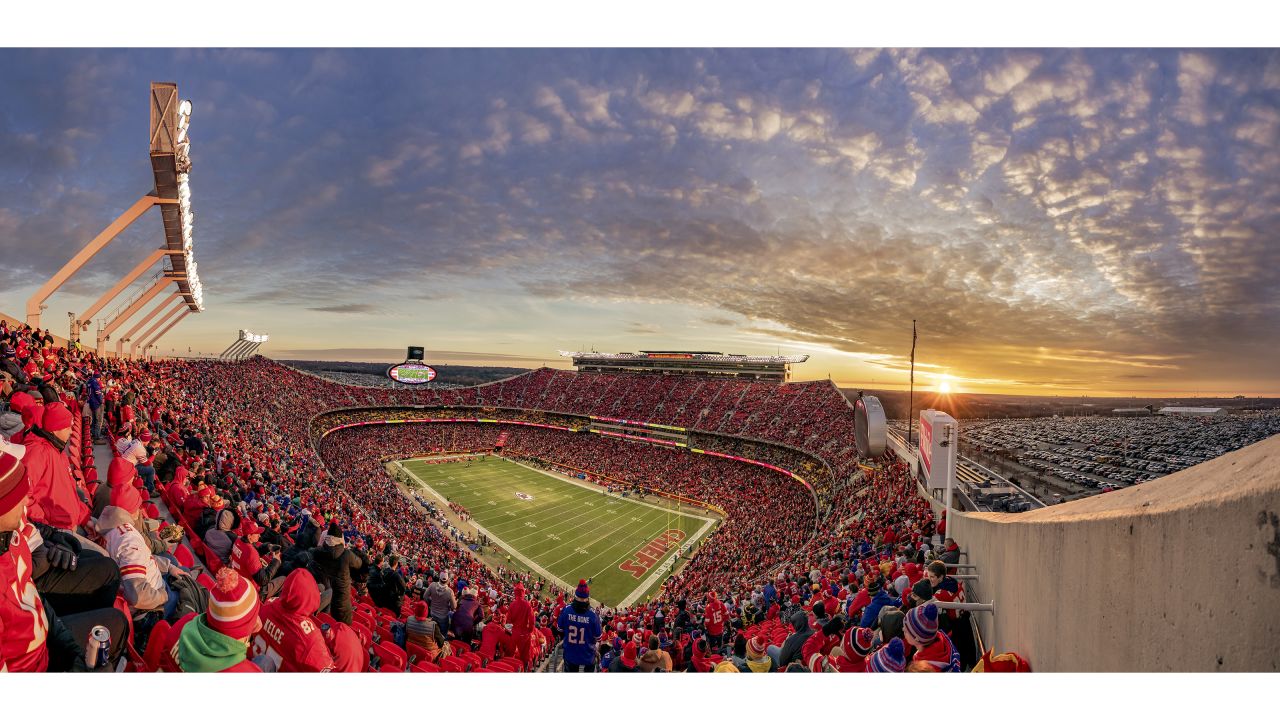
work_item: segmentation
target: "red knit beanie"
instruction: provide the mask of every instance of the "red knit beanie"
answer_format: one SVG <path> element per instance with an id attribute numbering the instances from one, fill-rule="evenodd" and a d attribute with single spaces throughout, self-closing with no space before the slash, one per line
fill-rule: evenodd
<path id="1" fill-rule="evenodd" d="M 130 515 L 135 515 L 139 510 L 142 503 L 142 499 L 136 488 L 132 484 L 122 483 L 118 485 L 112 486 L 109 499 L 110 505 L 120 508 Z"/>
<path id="2" fill-rule="evenodd" d="M 222 568 L 217 573 L 215 586 L 211 589 L 206 615 L 206 622 L 209 628 L 234 639 L 246 639 L 256 630 L 260 605 L 257 590 L 248 583 L 242 575 L 230 568 Z"/>
<path id="3" fill-rule="evenodd" d="M 135 466 L 127 460 L 122 457 L 117 457 L 112 459 L 108 469 L 108 484 L 113 488 L 126 485 L 131 485 L 136 472 Z"/>
<path id="4" fill-rule="evenodd" d="M 8 453 L 0 453 L 0 514 L 7 513 L 25 500 L 30 490 L 30 485 L 25 467 L 17 457 Z"/>
<path id="5" fill-rule="evenodd" d="M 72 423 L 72 417 L 70 412 L 62 402 L 49 403 L 45 408 L 41 425 L 43 429 L 49 432 L 56 432 L 70 428 Z"/>

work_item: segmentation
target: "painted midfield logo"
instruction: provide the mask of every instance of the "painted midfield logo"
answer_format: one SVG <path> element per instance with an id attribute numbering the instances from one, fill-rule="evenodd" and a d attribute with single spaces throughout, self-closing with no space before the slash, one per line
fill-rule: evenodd
<path id="1" fill-rule="evenodd" d="M 515 494 L 517 498 L 528 501 L 534 500 L 533 496 L 527 494 L 522 492 L 516 492 Z"/>

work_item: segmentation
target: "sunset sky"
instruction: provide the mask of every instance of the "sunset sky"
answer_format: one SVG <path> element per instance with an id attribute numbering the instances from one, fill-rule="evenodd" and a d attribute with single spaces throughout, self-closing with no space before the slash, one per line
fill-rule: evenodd
<path id="1" fill-rule="evenodd" d="M 1024 394 L 1280 395 L 1280 59 L 1278 51 L 1076 50 L 870 50 L 225 50 L 0 50 L 0 312 L 21 318 L 27 296 L 152 185 L 147 149 L 147 83 L 173 80 L 192 104 L 194 243 L 208 309 L 165 336 L 161 351 L 220 352 L 242 327 L 272 335 L 264 354 L 278 358 L 402 359 L 404 345 L 424 344 L 433 363 L 562 366 L 557 349 L 687 349 L 812 355 L 793 375 L 856 387 L 905 388 L 913 317 L 919 324 L 917 383 L 932 388 L 946 375 L 953 391 Z M 65 336 L 67 311 L 80 312 L 162 238 L 158 214 L 144 218 L 49 301 L 45 324 Z"/>

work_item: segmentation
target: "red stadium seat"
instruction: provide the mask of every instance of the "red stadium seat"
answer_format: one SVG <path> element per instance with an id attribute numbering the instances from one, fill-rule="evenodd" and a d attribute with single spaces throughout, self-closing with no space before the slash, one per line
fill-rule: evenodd
<path id="1" fill-rule="evenodd" d="M 164 640 L 171 626 L 166 620 L 160 620 L 152 629 L 148 639 L 147 647 L 144 655 L 143 662 L 147 671 L 152 672 L 159 669 L 161 656 L 164 650 Z"/>
<path id="2" fill-rule="evenodd" d="M 467 666 L 465 662 L 459 658 L 452 656 L 446 656 L 440 660 L 439 665 L 442 671 L 448 673 L 457 673 L 466 672 Z"/>
<path id="3" fill-rule="evenodd" d="M 407 665 L 407 658 L 404 650 L 387 641 L 372 645 L 372 651 L 381 661 L 382 667 L 384 671 L 390 666 L 398 669 L 398 671 L 403 672 Z"/>
<path id="4" fill-rule="evenodd" d="M 174 548 L 173 553 L 179 564 L 186 568 L 192 568 L 196 567 L 196 561 L 190 550 L 185 545 L 180 543 Z"/>
<path id="5" fill-rule="evenodd" d="M 408 662 L 412 664 L 423 659 L 430 660 L 431 651 L 416 643 L 407 641 L 405 651 L 408 657 Z"/>
<path id="6" fill-rule="evenodd" d="M 428 661 L 422 660 L 410 666 L 410 672 L 438 673 L 441 672 L 441 668 L 437 665 Z"/>

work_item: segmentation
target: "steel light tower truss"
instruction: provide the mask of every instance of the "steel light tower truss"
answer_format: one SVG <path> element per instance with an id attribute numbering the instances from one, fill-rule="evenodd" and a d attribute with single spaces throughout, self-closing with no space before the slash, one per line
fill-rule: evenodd
<path id="1" fill-rule="evenodd" d="M 143 196 L 95 237 L 27 300 L 26 323 L 39 328 L 45 301 L 99 252 L 152 207 L 160 207 L 166 245 L 151 252 L 83 313 L 72 320 L 71 340 L 79 340 L 80 331 L 90 327 L 95 316 L 159 261 L 165 265 L 150 286 L 139 296 L 102 325 L 96 337 L 96 350 L 101 354 L 112 333 L 170 285 L 176 285 L 176 295 L 189 312 L 178 318 L 203 311 L 203 289 L 192 252 L 194 215 L 191 209 L 189 174 L 191 167 L 189 129 L 192 107 L 190 101 L 179 99 L 176 83 L 150 83 L 150 157 L 155 183 L 154 190 Z M 117 355 L 123 351 L 123 343 L 156 314 L 155 309 L 144 321 L 117 341 Z M 163 302 L 161 307 L 173 303 L 171 299 Z"/>

